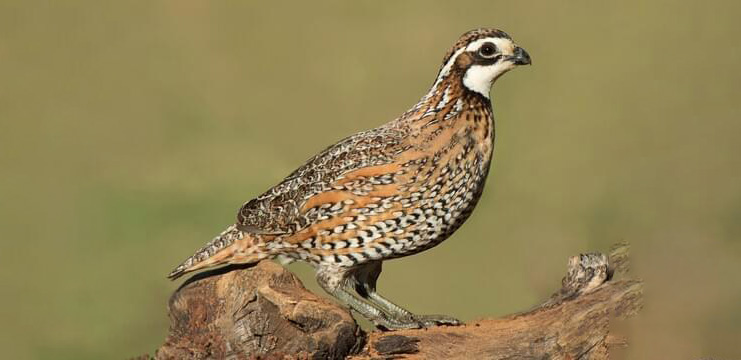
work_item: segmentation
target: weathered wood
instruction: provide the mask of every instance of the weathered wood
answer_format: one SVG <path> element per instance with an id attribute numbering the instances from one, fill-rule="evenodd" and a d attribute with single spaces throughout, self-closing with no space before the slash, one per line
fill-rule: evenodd
<path id="1" fill-rule="evenodd" d="M 190 279 L 174 293 L 169 302 L 169 312 L 171 321 L 170 332 L 164 344 L 156 353 L 156 359 L 245 359 L 257 357 L 282 358 L 288 356 L 295 358 L 341 359 L 361 348 L 365 340 L 365 335 L 347 310 L 306 290 L 296 276 L 279 265 L 269 261 L 264 261 L 253 267 L 240 269 L 229 268 L 200 274 Z"/>
<path id="2" fill-rule="evenodd" d="M 364 354 L 352 359 L 365 359 L 391 353 L 397 354 L 397 358 L 414 359 L 607 359 L 610 346 L 624 346 L 625 340 L 609 335 L 610 320 L 632 316 L 641 308 L 642 284 L 639 280 L 617 279 L 627 272 L 627 247 L 621 246 L 614 249 L 610 257 L 597 253 L 574 256 L 568 261 L 568 272 L 562 282 L 562 288 L 541 305 L 527 312 L 498 319 L 486 319 L 473 322 L 465 326 L 453 327 L 440 327 L 422 330 L 402 330 L 391 333 L 371 332 Z M 416 349 L 407 352 L 390 350 L 388 345 L 378 349 L 389 336 L 404 337 L 416 343 Z M 397 338 L 394 342 L 405 343 Z"/>
<path id="3" fill-rule="evenodd" d="M 382 332 L 377 331 L 367 335 L 359 328 L 346 309 L 307 291 L 293 274 L 271 262 L 262 262 L 255 267 L 240 269 L 226 269 L 195 276 L 186 282 L 172 297 L 170 303 L 171 330 L 165 343 L 157 352 L 156 359 L 187 358 L 203 359 L 212 358 L 331 358 L 374 359 L 378 358 L 419 359 L 608 359 L 610 346 L 625 346 L 626 340 L 609 332 L 612 319 L 631 316 L 641 309 L 642 281 L 624 278 L 628 267 L 627 246 L 614 248 L 609 257 L 596 253 L 573 256 L 568 263 L 568 271 L 562 282 L 562 287 L 541 305 L 526 312 L 497 319 L 479 320 L 464 326 Z"/>

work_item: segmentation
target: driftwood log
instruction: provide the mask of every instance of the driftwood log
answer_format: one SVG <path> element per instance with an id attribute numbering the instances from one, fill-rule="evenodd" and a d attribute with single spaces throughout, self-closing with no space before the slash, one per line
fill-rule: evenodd
<path id="1" fill-rule="evenodd" d="M 629 317 L 641 309 L 642 281 L 627 278 L 627 246 L 620 246 L 613 249 L 609 257 L 600 253 L 581 254 L 568 260 L 568 270 L 560 289 L 541 305 L 525 312 L 500 318 L 475 321 L 464 326 L 366 333 L 356 323 L 346 308 L 306 290 L 296 276 L 274 262 L 264 261 L 253 267 L 227 268 L 196 275 L 187 281 L 174 293 L 169 302 L 170 332 L 165 342 L 155 355 L 155 359 L 390 359 L 607 359 L 612 347 L 625 346 L 626 340 L 609 332 L 612 319 Z"/>

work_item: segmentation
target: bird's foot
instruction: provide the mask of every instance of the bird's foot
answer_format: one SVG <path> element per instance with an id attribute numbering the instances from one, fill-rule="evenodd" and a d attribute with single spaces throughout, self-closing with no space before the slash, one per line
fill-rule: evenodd
<path id="1" fill-rule="evenodd" d="M 463 322 L 453 317 L 442 315 L 412 315 L 401 318 L 393 319 L 385 317 L 381 319 L 373 319 L 375 326 L 383 330 L 419 329 L 445 325 L 448 326 L 453 326 L 462 325 Z"/>
<path id="2" fill-rule="evenodd" d="M 417 322 L 421 327 L 425 328 L 429 327 L 445 325 L 450 326 L 455 326 L 462 325 L 463 322 L 453 317 L 444 315 L 413 315 L 413 320 Z"/>
<path id="3" fill-rule="evenodd" d="M 414 329 L 425 327 L 422 323 L 414 319 L 410 318 L 392 318 L 385 316 L 376 318 L 370 319 L 377 328 L 384 331 L 391 330 Z"/>

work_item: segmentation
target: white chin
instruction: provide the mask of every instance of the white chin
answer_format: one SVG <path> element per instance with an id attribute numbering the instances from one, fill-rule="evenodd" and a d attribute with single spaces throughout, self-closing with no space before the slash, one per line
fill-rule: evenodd
<path id="1" fill-rule="evenodd" d="M 514 67 L 514 64 L 508 61 L 504 61 L 489 65 L 472 65 L 466 72 L 463 81 L 464 86 L 470 90 L 478 93 L 488 98 L 491 87 L 494 81 L 500 76 Z"/>

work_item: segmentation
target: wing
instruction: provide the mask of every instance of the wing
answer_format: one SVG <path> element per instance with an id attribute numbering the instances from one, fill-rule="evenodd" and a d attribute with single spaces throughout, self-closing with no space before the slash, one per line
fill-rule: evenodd
<path id="1" fill-rule="evenodd" d="M 344 139 L 326 149 L 310 159 L 281 182 L 258 197 L 244 204 L 239 211 L 236 223 L 241 230 L 259 234 L 285 234 L 294 233 L 310 224 L 312 220 L 306 209 L 306 203 L 313 197 L 333 189 L 334 183 L 346 174 L 365 168 L 381 166 L 391 164 L 397 156 L 405 150 L 404 141 L 407 132 L 388 126 L 378 128 L 359 133 Z"/>

